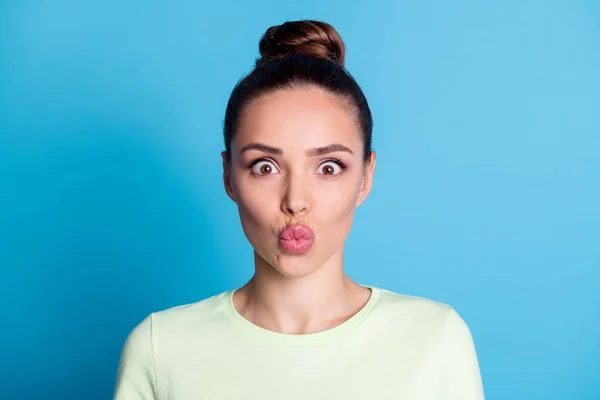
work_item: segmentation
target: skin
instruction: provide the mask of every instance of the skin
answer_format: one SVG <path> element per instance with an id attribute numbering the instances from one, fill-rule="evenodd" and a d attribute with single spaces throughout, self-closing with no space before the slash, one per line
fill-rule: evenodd
<path id="1" fill-rule="evenodd" d="M 245 107 L 240 118 L 238 130 L 231 143 L 231 164 L 227 163 L 226 154 L 222 152 L 224 172 L 223 176 L 226 193 L 237 204 L 244 233 L 254 249 L 255 273 L 251 280 L 234 293 L 234 306 L 241 315 L 258 326 L 280 333 L 301 334 L 323 331 L 344 322 L 364 306 L 370 297 L 371 291 L 353 282 L 345 273 L 343 267 L 344 243 L 350 231 L 355 211 L 364 201 L 370 192 L 377 158 L 374 151 L 369 161 L 364 163 L 362 141 L 356 115 L 345 103 L 317 87 L 283 89 L 257 98 Z M 279 234 L 288 224 L 305 224 L 314 231 L 314 246 L 304 255 L 285 254 L 279 243 Z M 325 148 L 331 145 L 341 145 L 350 151 L 345 151 L 339 146 L 326 154 L 322 151 L 318 154 L 310 149 Z M 343 162 L 348 167 L 344 170 L 335 162 L 334 158 Z M 259 148 L 256 144 L 278 149 Z M 262 160 L 252 167 L 257 158 Z"/>

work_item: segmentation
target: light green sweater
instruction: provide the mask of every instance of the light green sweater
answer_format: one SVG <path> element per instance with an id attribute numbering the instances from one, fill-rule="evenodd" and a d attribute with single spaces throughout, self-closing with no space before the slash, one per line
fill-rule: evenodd
<path id="1" fill-rule="evenodd" d="M 132 331 L 125 342 L 117 375 L 114 400 L 241 400 L 252 399 L 271 400 L 372 399 L 441 400 L 480 400 L 484 398 L 478 363 L 470 331 L 460 316 L 449 306 L 426 299 L 398 294 L 370 286 L 372 292 L 370 300 L 360 311 L 344 323 L 326 331 L 302 335 L 280 334 L 260 328 L 244 318 L 233 307 L 233 291 L 228 291 L 196 303 L 177 307 L 151 314 Z"/>

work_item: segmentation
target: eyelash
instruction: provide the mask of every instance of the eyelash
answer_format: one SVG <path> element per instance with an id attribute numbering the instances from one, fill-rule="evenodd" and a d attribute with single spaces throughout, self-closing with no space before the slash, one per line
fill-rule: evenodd
<path id="1" fill-rule="evenodd" d="M 327 162 L 333 162 L 339 165 L 342 170 L 342 171 L 348 168 L 348 166 L 343 162 L 339 159 L 335 158 L 331 158 L 322 162 L 321 165 Z"/>
<path id="2" fill-rule="evenodd" d="M 344 162 L 339 159 L 335 158 L 329 158 L 331 159 L 324 160 L 320 165 L 320 166 L 328 162 L 333 162 L 337 164 L 343 170 L 337 175 L 340 175 L 344 173 L 344 172 L 348 167 Z M 262 161 L 266 161 L 270 162 L 275 163 L 273 160 L 266 158 L 260 158 L 253 161 L 248 165 L 248 169 L 252 169 L 255 165 Z"/>

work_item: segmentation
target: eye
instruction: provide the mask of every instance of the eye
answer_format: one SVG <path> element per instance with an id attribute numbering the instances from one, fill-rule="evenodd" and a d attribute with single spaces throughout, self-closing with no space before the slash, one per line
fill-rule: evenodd
<path id="1" fill-rule="evenodd" d="M 252 172 L 258 175 L 265 176 L 271 175 L 276 173 L 279 172 L 275 165 L 272 161 L 266 160 L 258 160 L 252 167 Z"/>
<path id="2" fill-rule="evenodd" d="M 325 162 L 320 165 L 318 169 L 318 173 L 324 175 L 331 176 L 340 174 L 347 167 L 340 161 L 335 160 L 331 160 Z"/>

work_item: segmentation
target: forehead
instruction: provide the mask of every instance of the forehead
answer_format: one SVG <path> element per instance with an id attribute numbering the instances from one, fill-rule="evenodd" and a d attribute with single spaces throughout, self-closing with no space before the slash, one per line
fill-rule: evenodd
<path id="1" fill-rule="evenodd" d="M 339 143 L 351 148 L 355 154 L 360 154 L 360 132 L 356 115 L 347 104 L 321 89 L 315 87 L 282 89 L 262 96 L 254 100 L 245 107 L 239 121 L 239 125 L 233 145 L 235 147 L 242 147 L 249 143 L 258 142 L 282 148 L 284 152 L 322 146 L 334 143 Z"/>

